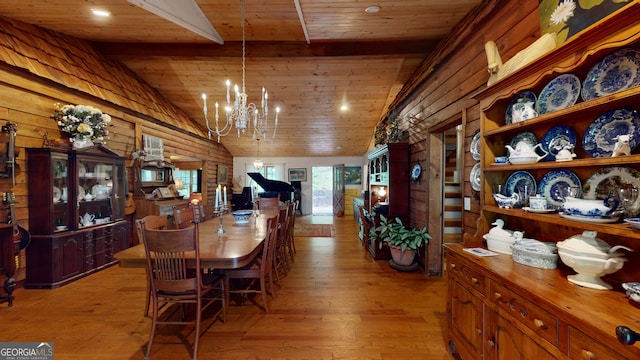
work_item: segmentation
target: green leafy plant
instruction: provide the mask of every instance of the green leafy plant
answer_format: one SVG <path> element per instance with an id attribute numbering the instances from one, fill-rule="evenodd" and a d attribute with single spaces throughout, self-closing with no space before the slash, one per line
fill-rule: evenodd
<path id="1" fill-rule="evenodd" d="M 371 239 L 380 241 L 379 246 L 382 247 L 383 243 L 398 247 L 403 251 L 407 249 L 410 249 L 415 251 L 422 246 L 427 244 L 432 239 L 431 235 L 427 233 L 426 227 L 419 229 L 414 227 L 409 229 L 404 226 L 401 219 L 397 217 L 392 220 L 380 215 L 380 224 L 374 228 L 371 229 L 370 236 Z"/>

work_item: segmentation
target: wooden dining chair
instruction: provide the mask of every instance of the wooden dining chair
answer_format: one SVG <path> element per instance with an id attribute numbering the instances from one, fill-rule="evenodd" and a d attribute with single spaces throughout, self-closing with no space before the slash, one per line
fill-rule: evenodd
<path id="1" fill-rule="evenodd" d="M 279 196 L 270 198 L 261 197 L 261 195 L 258 199 L 258 209 L 261 210 L 279 210 L 280 208 L 280 203 Z"/>
<path id="2" fill-rule="evenodd" d="M 175 206 L 173 208 L 173 214 L 174 224 L 175 228 L 180 229 L 185 228 L 191 226 L 196 223 L 203 221 L 203 214 L 204 212 L 203 205 L 199 204 L 188 203 L 183 205 Z"/>
<path id="3" fill-rule="evenodd" d="M 371 228 L 373 224 L 367 215 L 367 211 L 365 210 L 363 206 L 358 206 L 361 221 L 362 225 L 362 229 L 363 233 L 362 238 L 362 243 L 363 247 L 368 248 L 369 243 L 370 231 Z"/>
<path id="4" fill-rule="evenodd" d="M 158 229 L 146 229 L 144 225 L 144 219 L 136 220 L 137 229 L 141 233 L 146 252 L 147 266 L 151 286 L 152 310 L 152 323 L 149 341 L 144 359 L 149 359 L 156 330 L 160 325 L 181 324 L 195 324 L 194 340 L 192 350 L 192 358 L 197 360 L 198 343 L 201 330 L 202 313 L 215 303 L 219 303 L 220 307 L 213 317 L 212 323 L 220 316 L 224 322 L 226 317 L 226 301 L 225 290 L 226 280 L 224 275 L 203 275 L 200 269 L 200 260 L 198 226 L 191 226 L 181 229 L 162 230 Z M 185 304 L 195 304 L 195 313 L 187 315 L 185 309 L 193 309 L 193 306 L 185 308 Z M 168 306 L 160 313 L 161 307 L 173 304 L 177 306 Z"/>
<path id="5" fill-rule="evenodd" d="M 280 274 L 286 275 L 289 270 L 289 265 L 287 257 L 287 235 L 289 220 L 289 206 L 281 208 L 280 207 L 278 219 L 278 225 L 275 249 L 275 256 L 273 264 L 274 268 L 274 277 L 279 287 L 282 288 L 282 283 L 280 278 Z"/>
<path id="6" fill-rule="evenodd" d="M 138 238 L 142 243 L 143 232 L 142 234 L 142 229 L 166 229 L 168 225 L 168 217 L 165 215 L 150 215 L 138 220 L 140 225 L 139 227 L 137 222 L 136 227 Z M 145 302 L 144 317 L 148 316 L 151 299 L 151 289 L 149 279 L 149 275 L 147 272 L 146 304 Z"/>
<path id="7" fill-rule="evenodd" d="M 265 239 L 261 253 L 252 263 L 242 268 L 225 270 L 220 270 L 225 273 L 230 281 L 235 280 L 237 288 L 228 290 L 229 294 L 239 294 L 243 303 L 246 296 L 250 294 L 261 294 L 263 302 L 263 309 L 268 312 L 267 292 L 275 299 L 273 284 L 273 262 L 277 237 L 278 215 L 267 219 Z"/>
<path id="8" fill-rule="evenodd" d="M 289 204 L 289 224 L 287 228 L 287 246 L 289 255 L 293 264 L 294 260 L 294 256 L 296 252 L 295 243 L 295 236 L 294 234 L 296 218 L 297 210 L 299 203 L 298 201 L 294 201 Z"/>

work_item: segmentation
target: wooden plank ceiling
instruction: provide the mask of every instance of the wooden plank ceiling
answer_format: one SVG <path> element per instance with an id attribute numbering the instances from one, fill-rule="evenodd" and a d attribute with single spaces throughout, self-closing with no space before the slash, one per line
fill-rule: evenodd
<path id="1" fill-rule="evenodd" d="M 421 62 L 479 0 L 319 0 L 245 0 L 246 59 L 246 91 L 250 101 L 259 103 L 261 86 L 267 87 L 271 114 L 278 105 L 281 109 L 276 137 L 260 144 L 261 157 L 274 156 L 359 156 L 367 152 L 377 122 L 388 112 L 388 107 L 405 82 Z M 124 0 L 0 1 L 0 14 L 92 42 L 106 56 L 122 62 L 177 106 L 181 108 L 204 129 L 202 93 L 208 94 L 209 115 L 213 114 L 215 101 L 225 102 L 225 80 L 242 83 L 242 38 L 240 1 L 218 0 L 195 0 L 197 4 L 224 41 L 223 46 Z M 233 156 L 256 156 L 256 144 L 247 134 L 238 138 L 233 132 L 220 140 Z M 99 20 L 91 14 L 90 9 L 109 10 L 112 16 Z M 365 7 L 376 4 L 381 10 L 376 13 L 365 13 Z M 346 112 L 339 109 L 344 103 L 350 107 Z M 174 0 L 165 0 L 175 6 Z"/>

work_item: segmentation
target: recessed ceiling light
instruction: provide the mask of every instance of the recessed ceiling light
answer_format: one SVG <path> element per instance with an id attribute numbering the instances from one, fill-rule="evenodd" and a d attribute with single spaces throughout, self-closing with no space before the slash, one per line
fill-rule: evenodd
<path id="1" fill-rule="evenodd" d="M 93 9 L 91 9 L 92 13 L 97 16 L 104 17 L 108 17 L 110 16 L 110 12 L 105 10 Z"/>
<path id="2" fill-rule="evenodd" d="M 342 146 L 336 146 L 335 149 L 337 150 L 341 150 L 342 148 Z"/>
<path id="3" fill-rule="evenodd" d="M 380 11 L 381 9 L 381 7 L 376 5 L 371 5 L 373 6 L 368 6 L 365 10 L 366 13 L 376 13 Z"/>
<path id="4" fill-rule="evenodd" d="M 348 110 L 348 106 L 347 104 L 343 104 L 342 106 L 341 104 L 340 110 L 342 111 L 346 111 Z"/>

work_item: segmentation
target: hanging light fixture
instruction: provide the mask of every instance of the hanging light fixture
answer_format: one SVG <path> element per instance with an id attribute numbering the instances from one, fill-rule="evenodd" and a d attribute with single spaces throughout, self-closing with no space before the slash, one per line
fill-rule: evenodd
<path id="1" fill-rule="evenodd" d="M 220 138 L 229 134 L 235 125 L 238 137 L 247 132 L 251 133 L 254 139 L 261 136 L 266 140 L 269 128 L 268 123 L 268 92 L 262 87 L 260 109 L 253 103 L 248 103 L 248 98 L 245 88 L 245 63 L 246 49 L 244 9 L 244 0 L 241 3 L 242 48 L 242 87 L 240 90 L 237 84 L 234 86 L 235 94 L 235 99 L 232 104 L 230 100 L 230 79 L 226 83 L 226 103 L 225 107 L 226 121 L 224 120 L 224 124 L 220 124 L 218 111 L 219 105 L 217 101 L 215 104 L 215 128 L 210 127 L 207 113 L 206 94 L 202 94 L 202 98 L 204 103 L 203 110 L 209 137 L 214 133 L 218 136 L 218 142 L 220 142 Z M 272 138 L 275 137 L 278 121 L 278 115 L 280 108 L 276 107 L 275 119 Z"/>
<path id="2" fill-rule="evenodd" d="M 257 143 L 257 155 L 256 159 L 253 164 L 255 169 L 258 170 L 262 168 L 264 164 L 263 164 L 262 160 L 260 160 L 259 144 L 260 140 L 259 138 L 256 139 Z"/>

